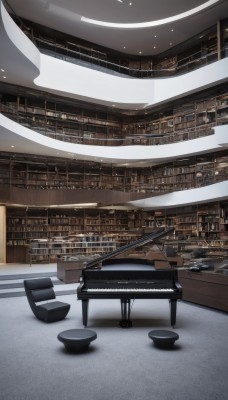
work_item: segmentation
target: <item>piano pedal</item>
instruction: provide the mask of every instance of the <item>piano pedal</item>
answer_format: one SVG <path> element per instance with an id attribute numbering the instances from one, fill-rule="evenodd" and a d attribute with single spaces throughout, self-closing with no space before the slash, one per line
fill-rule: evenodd
<path id="1" fill-rule="evenodd" d="M 124 319 L 120 321 L 119 324 L 122 328 L 128 328 L 132 327 L 132 322 L 133 321 Z"/>

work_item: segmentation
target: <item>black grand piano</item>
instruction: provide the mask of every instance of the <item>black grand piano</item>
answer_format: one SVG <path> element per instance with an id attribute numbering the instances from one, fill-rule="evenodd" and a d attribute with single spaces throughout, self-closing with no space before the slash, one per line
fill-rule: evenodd
<path id="1" fill-rule="evenodd" d="M 138 299 L 168 299 L 170 304 L 170 312 L 171 326 L 174 326 L 176 322 L 176 316 L 177 300 L 182 298 L 182 289 L 178 281 L 177 270 L 171 267 L 163 270 L 156 270 L 152 262 L 146 259 L 136 258 L 112 258 L 120 255 L 120 254 L 152 242 L 156 243 L 158 240 L 172 232 L 175 228 L 157 228 L 151 233 L 129 244 L 122 246 L 110 253 L 105 254 L 87 263 L 85 268 L 82 272 L 80 283 L 77 289 L 77 296 L 78 300 L 82 300 L 82 316 L 83 324 L 86 328 L 88 319 L 88 307 L 90 299 L 120 299 L 121 303 L 121 317 L 120 326 L 125 327 L 129 327 L 133 324 L 130 319 L 131 304 L 131 300 Z"/>

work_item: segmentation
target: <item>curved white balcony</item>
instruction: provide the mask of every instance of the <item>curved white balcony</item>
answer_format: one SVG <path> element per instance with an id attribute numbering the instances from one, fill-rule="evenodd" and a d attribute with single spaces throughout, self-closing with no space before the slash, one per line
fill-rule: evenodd
<path id="1" fill-rule="evenodd" d="M 203 187 L 174 192 L 167 194 L 157 196 L 129 202 L 128 205 L 137 208 L 148 210 L 164 209 L 180 206 L 195 205 L 204 203 L 210 201 L 210 202 L 228 200 L 228 180 L 226 181 L 220 182 Z"/>
<path id="2" fill-rule="evenodd" d="M 181 157 L 182 158 L 204 153 L 212 152 L 222 150 L 228 146 L 228 125 L 215 126 L 213 135 L 176 143 L 152 146 L 135 145 L 133 146 L 101 146 L 77 144 L 68 143 L 47 137 L 17 123 L 6 117 L 0 113 L 0 127 L 1 151 L 44 155 L 49 156 L 60 157 L 83 160 L 90 160 L 95 162 L 137 166 L 143 166 L 147 164 L 162 163 L 174 160 Z"/>
<path id="3" fill-rule="evenodd" d="M 10 83 L 15 83 L 19 85 L 26 85 L 32 82 L 40 74 L 40 53 L 37 48 L 20 29 L 9 15 L 1 0 L 0 9 L 0 48 L 1 50 L 0 67 L 4 72 L 3 76 L 6 76 L 6 79 L 1 76 L 0 80 Z"/>
<path id="4" fill-rule="evenodd" d="M 0 68 L 4 68 L 6 79 L 3 81 L 32 88 L 41 89 L 48 92 L 72 98 L 115 107 L 128 110 L 143 109 L 157 105 L 170 100 L 176 99 L 221 83 L 227 81 L 228 75 L 228 58 L 223 59 L 188 73 L 174 77 L 158 79 L 132 79 L 115 76 L 57 59 L 40 53 L 28 38 L 19 29 L 9 15 L 1 2 L 1 17 L 0 21 L 1 37 L 0 41 L 1 49 L 1 63 Z M 1 76 L 0 80 L 4 80 Z"/>

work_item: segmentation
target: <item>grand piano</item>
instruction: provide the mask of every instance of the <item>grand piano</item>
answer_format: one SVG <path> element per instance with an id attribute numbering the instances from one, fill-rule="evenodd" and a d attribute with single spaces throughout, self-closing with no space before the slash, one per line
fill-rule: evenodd
<path id="1" fill-rule="evenodd" d="M 152 242 L 155 244 L 163 237 L 173 232 L 174 228 L 157 228 L 154 231 L 131 243 L 120 247 L 111 253 L 107 253 L 87 263 L 83 271 L 77 291 L 77 298 L 82 301 L 82 320 L 85 327 L 87 326 L 89 300 L 94 299 L 120 299 L 121 305 L 121 317 L 120 326 L 125 328 L 132 326 L 132 322 L 130 319 L 131 305 L 131 301 L 135 299 L 168 299 L 170 304 L 170 314 L 171 326 L 174 326 L 176 322 L 176 316 L 177 300 L 182 298 L 182 290 L 181 286 L 178 282 L 177 270 L 171 267 L 161 270 L 156 270 L 152 262 L 146 259 L 136 258 L 119 258 L 120 254 L 145 245 Z"/>

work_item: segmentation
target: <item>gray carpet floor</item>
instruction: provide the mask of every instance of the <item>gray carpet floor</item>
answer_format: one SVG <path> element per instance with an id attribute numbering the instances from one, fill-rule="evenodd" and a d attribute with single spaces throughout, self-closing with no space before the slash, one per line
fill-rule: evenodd
<path id="1" fill-rule="evenodd" d="M 156 348 L 148 337 L 148 332 L 154 329 L 171 329 L 169 321 L 169 308 L 167 300 L 135 300 L 132 309 L 133 328 L 125 329 L 119 327 L 120 311 L 120 304 L 118 300 L 95 300 L 90 302 L 88 328 L 97 331 L 97 339 L 91 343 L 88 353 L 72 354 L 67 353 L 62 343 L 57 340 L 58 333 L 64 330 L 82 327 L 81 302 L 76 300 L 76 294 L 63 295 L 60 300 L 71 304 L 70 312 L 65 320 L 50 324 L 41 323 L 33 315 L 29 307 L 26 297 L 0 298 L 0 319 L 1 323 L 0 336 L 0 396 L 1 400 L 106 400 L 111 399 L 128 400 L 223 400 L 227 399 L 228 389 L 227 369 L 228 365 L 228 348 L 227 344 L 228 324 L 227 314 L 181 301 L 177 304 L 177 323 L 174 330 L 180 335 L 172 350 L 164 350 Z"/>

